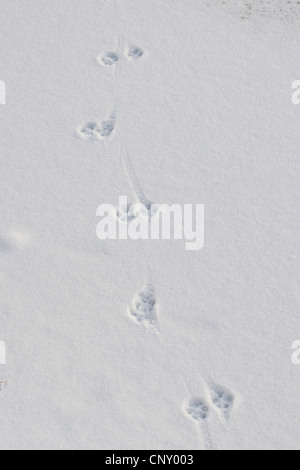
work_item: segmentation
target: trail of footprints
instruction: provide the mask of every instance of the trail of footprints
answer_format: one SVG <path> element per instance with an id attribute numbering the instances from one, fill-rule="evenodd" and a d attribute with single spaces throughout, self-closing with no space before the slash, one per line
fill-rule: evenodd
<path id="1" fill-rule="evenodd" d="M 213 410 L 224 424 L 229 423 L 232 410 L 234 406 L 235 400 L 234 394 L 229 391 L 226 387 L 213 383 L 208 386 L 209 392 L 209 402 L 202 398 L 196 397 L 192 398 L 185 406 L 185 411 L 188 416 L 196 422 L 201 441 L 201 447 L 205 450 L 214 450 L 214 446 L 211 439 L 208 424 L 208 420 Z M 136 295 L 133 301 L 132 306 L 128 308 L 129 315 L 139 324 L 143 324 L 145 326 L 158 327 L 157 303 L 155 289 L 152 284 L 146 284 L 143 290 Z"/>
<path id="2" fill-rule="evenodd" d="M 185 412 L 190 419 L 194 420 L 198 428 L 201 439 L 202 447 L 206 450 L 213 450 L 213 446 L 207 424 L 212 410 L 216 411 L 218 415 L 223 422 L 229 422 L 230 417 L 235 400 L 234 396 L 229 390 L 222 386 L 215 384 L 209 387 L 210 395 L 209 403 L 205 400 L 201 398 L 192 398 L 189 403 L 185 406 Z M 158 327 L 157 299 L 154 286 L 148 282 L 141 291 L 137 293 L 128 309 L 129 317 L 138 324 L 148 327 Z M 117 215 L 120 221 L 127 221 L 141 216 L 150 217 L 154 215 L 151 211 L 151 203 L 145 195 L 140 185 L 127 151 L 124 161 L 125 170 L 138 202 L 135 206 L 129 206 L 121 208 Z M 109 138 L 115 129 L 116 121 L 116 116 L 113 114 L 106 119 L 99 122 L 88 122 L 80 126 L 77 130 L 79 137 L 87 141 L 100 141 Z M 110 51 L 98 58 L 99 63 L 106 67 L 114 67 L 120 61 L 121 57 L 119 53 Z M 135 61 L 141 59 L 145 54 L 144 50 L 134 45 L 130 45 L 126 50 L 125 57 L 130 61 Z M 0 241 L 0 250 L 3 249 L 4 244 Z M 145 214 L 140 211 L 141 206 L 147 213 Z"/>
<path id="3" fill-rule="evenodd" d="M 82 139 L 88 141 L 102 141 L 110 137 L 115 129 L 116 121 L 116 117 L 117 116 L 113 115 L 108 118 L 99 122 L 93 121 L 89 121 L 85 123 L 78 127 L 77 131 L 77 135 Z M 102 65 L 106 67 L 111 67 L 117 64 L 121 60 L 121 56 L 118 52 L 110 51 L 102 55 L 98 58 L 98 62 Z M 143 49 L 135 45 L 130 45 L 127 49 L 125 53 L 125 57 L 130 61 L 137 60 L 141 59 L 145 53 Z"/>
<path id="4" fill-rule="evenodd" d="M 215 411 L 223 423 L 228 423 L 235 400 L 234 395 L 226 388 L 220 385 L 213 384 L 209 388 L 209 397 L 210 403 L 199 397 L 191 399 L 189 403 L 185 406 L 185 410 L 188 416 L 195 421 L 198 426 L 199 424 L 199 431 L 201 439 L 201 443 L 205 451 L 215 449 L 211 440 L 207 421 L 212 410 Z"/>

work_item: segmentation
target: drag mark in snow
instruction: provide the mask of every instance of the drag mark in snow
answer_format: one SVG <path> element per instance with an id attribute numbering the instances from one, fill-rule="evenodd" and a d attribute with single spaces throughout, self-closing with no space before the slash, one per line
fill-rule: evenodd
<path id="1" fill-rule="evenodd" d="M 152 284 L 147 284 L 145 287 L 134 299 L 132 307 L 129 309 L 129 313 L 136 322 L 141 323 L 147 324 L 150 326 L 157 326 L 158 324 L 157 310 L 156 306 L 157 304 L 155 290 Z"/>
<path id="2" fill-rule="evenodd" d="M 209 412 L 210 412 L 208 404 L 201 398 L 193 398 L 185 408 L 186 413 L 196 422 L 197 429 L 199 434 L 199 436 L 203 450 L 213 450 L 213 447 L 208 427 L 207 421 L 209 417 Z"/>
<path id="3" fill-rule="evenodd" d="M 211 397 L 213 405 L 219 410 L 226 421 L 229 421 L 230 416 L 234 403 L 234 397 L 232 393 L 224 387 L 222 386 L 217 385 L 213 385 L 211 388 Z"/>
<path id="4" fill-rule="evenodd" d="M 157 205 L 154 204 L 146 197 L 138 179 L 130 156 L 126 148 L 124 148 L 124 152 L 122 154 L 123 164 L 125 172 L 127 175 L 129 183 L 133 191 L 135 196 L 136 202 L 135 204 L 128 204 L 121 207 L 121 210 L 117 209 L 117 216 L 121 222 L 129 222 L 142 216 L 146 218 L 149 218 L 153 216 L 157 213 L 158 209 Z"/>
<path id="5" fill-rule="evenodd" d="M 147 197 L 146 197 L 138 179 L 130 156 L 126 149 L 125 148 L 125 152 L 123 154 L 123 158 L 125 170 L 128 176 L 128 179 L 131 186 L 138 202 L 139 202 L 146 207 L 149 213 L 149 217 L 151 214 L 151 205 L 154 203 L 151 203 Z"/>

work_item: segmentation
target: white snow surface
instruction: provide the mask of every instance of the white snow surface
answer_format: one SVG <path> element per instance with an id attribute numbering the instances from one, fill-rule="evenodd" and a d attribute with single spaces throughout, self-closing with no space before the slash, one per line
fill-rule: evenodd
<path id="1" fill-rule="evenodd" d="M 0 450 L 129 449 L 164 449 L 168 450 L 217 449 L 300 449 L 299 367 L 291 363 L 292 343 L 299 338 L 299 174 L 300 108 L 291 103 L 292 81 L 299 80 L 300 6 L 298 1 L 210 0 L 0 0 L 0 78 L 7 86 L 7 104 L 0 106 L 1 186 L 0 253 L 0 340 L 6 342 L 6 365 L 0 365 L 0 381 L 9 381 L 0 393 Z M 205 204 L 205 246 L 200 252 L 186 252 L 183 241 L 101 241 L 96 238 L 97 208 L 101 203 L 117 204 L 123 194 L 135 203 L 134 183 L 155 203 Z M 125 154 L 129 155 L 131 168 L 124 168 Z M 130 171 L 137 176 L 132 186 Z"/>

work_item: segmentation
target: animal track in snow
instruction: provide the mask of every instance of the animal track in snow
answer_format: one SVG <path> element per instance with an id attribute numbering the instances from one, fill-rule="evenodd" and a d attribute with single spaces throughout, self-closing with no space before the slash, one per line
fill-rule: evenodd
<path id="1" fill-rule="evenodd" d="M 89 122 L 79 127 L 78 132 L 79 136 L 85 140 L 94 140 L 99 139 L 100 133 L 101 132 L 100 127 L 96 122 Z"/>
<path id="2" fill-rule="evenodd" d="M 137 202 L 133 207 L 129 205 L 123 209 L 122 214 L 118 214 L 121 221 L 122 219 L 119 215 L 123 215 L 123 220 L 126 220 L 126 213 L 129 221 L 140 216 L 147 217 L 151 217 L 157 213 L 155 204 L 151 203 L 144 193 L 136 174 L 131 158 L 126 149 L 123 155 L 123 161 L 126 174 L 127 172 L 128 179 L 133 191 L 136 198 Z"/>
<path id="3" fill-rule="evenodd" d="M 119 220 L 124 223 L 128 223 L 137 218 L 141 216 L 140 206 L 137 204 L 131 204 L 133 205 L 128 204 L 124 204 L 123 206 L 117 208 L 117 212 L 116 213 Z"/>
<path id="4" fill-rule="evenodd" d="M 211 394 L 212 402 L 221 412 L 227 421 L 229 419 L 231 411 L 233 407 L 234 403 L 234 397 L 232 393 L 224 387 L 218 385 L 214 385 L 211 389 Z"/>
<path id="5" fill-rule="evenodd" d="M 158 322 L 156 304 L 157 304 L 155 292 L 154 288 L 150 283 L 135 297 L 132 308 L 130 308 L 130 315 L 139 323 L 147 323 L 152 326 L 156 326 Z"/>
<path id="6" fill-rule="evenodd" d="M 115 125 L 115 117 L 113 116 L 108 119 L 103 121 L 102 120 L 100 133 L 101 137 L 109 137 L 112 133 L 114 131 Z"/>
<path id="7" fill-rule="evenodd" d="M 105 55 L 100 57 L 99 60 L 102 65 L 107 66 L 112 66 L 116 64 L 119 61 L 120 57 L 118 53 L 116 52 L 107 52 Z"/>
<path id="8" fill-rule="evenodd" d="M 209 414 L 209 410 L 208 406 L 203 399 L 193 399 L 189 404 L 187 408 L 186 409 L 187 414 L 196 421 L 205 420 L 208 418 Z"/>
<path id="9" fill-rule="evenodd" d="M 210 435 L 208 426 L 207 421 L 209 417 L 210 411 L 209 407 L 205 400 L 201 398 L 194 398 L 186 405 L 185 409 L 186 413 L 195 421 L 199 435 L 201 446 L 204 450 L 213 450 L 213 446 Z"/>
<path id="10" fill-rule="evenodd" d="M 120 221 L 124 223 L 128 223 L 135 219 L 143 218 L 144 219 L 148 219 L 153 216 L 157 214 L 158 209 L 156 205 L 150 202 L 148 198 L 146 197 L 137 177 L 131 158 L 126 149 L 122 155 L 124 168 L 127 174 L 129 183 L 132 188 L 136 200 L 134 204 L 126 204 L 120 208 L 116 208 L 117 217 Z"/>
<path id="11" fill-rule="evenodd" d="M 78 128 L 77 132 L 80 138 L 84 140 L 90 141 L 95 140 L 102 140 L 110 136 L 113 132 L 115 128 L 115 118 L 116 117 L 112 116 L 106 120 L 104 120 L 100 123 L 94 122 L 89 122 L 83 125 Z"/>
<path id="12" fill-rule="evenodd" d="M 127 55 L 130 60 L 137 60 L 143 57 L 144 53 L 144 51 L 140 48 L 136 46 L 131 46 L 128 48 Z"/>

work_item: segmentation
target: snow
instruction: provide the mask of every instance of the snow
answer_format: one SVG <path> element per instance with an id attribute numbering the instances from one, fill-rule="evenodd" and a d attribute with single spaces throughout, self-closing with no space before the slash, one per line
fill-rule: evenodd
<path id="1" fill-rule="evenodd" d="M 6 365 L 0 365 L 0 381 L 9 381 L 0 394 L 1 450 L 66 449 L 165 449 L 169 450 L 212 449 L 299 449 L 300 413 L 298 402 L 300 367 L 292 363 L 292 344 L 299 339 L 299 210 L 299 108 L 292 103 L 292 83 L 299 79 L 300 6 L 297 1 L 214 0 L 56 0 L 40 2 L 33 0 L 0 1 L 0 79 L 6 86 L 6 105 L 0 105 L 1 183 L 0 259 L 1 263 L 0 340 L 6 343 Z M 186 251 L 182 240 L 139 241 L 121 240 L 100 241 L 96 235 L 98 205 L 118 203 L 120 196 L 127 196 L 130 204 L 144 197 L 158 204 L 205 204 L 205 245 L 201 251 Z"/>

